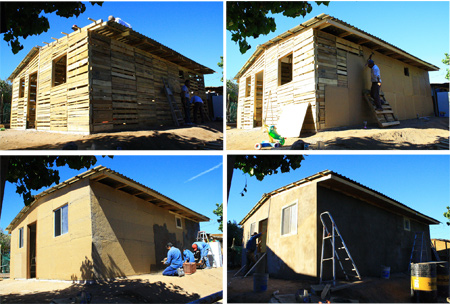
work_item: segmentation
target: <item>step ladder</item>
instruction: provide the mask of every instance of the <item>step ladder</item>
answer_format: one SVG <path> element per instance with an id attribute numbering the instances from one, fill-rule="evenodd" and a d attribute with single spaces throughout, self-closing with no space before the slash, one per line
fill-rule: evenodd
<path id="1" fill-rule="evenodd" d="M 209 239 L 207 233 L 204 231 L 199 231 L 197 235 L 196 241 L 201 242 L 209 242 Z"/>
<path id="2" fill-rule="evenodd" d="M 371 111 L 376 119 L 378 124 L 381 128 L 399 125 L 400 123 L 393 111 L 393 109 L 385 98 L 384 93 L 380 91 L 380 100 L 385 103 L 382 105 L 383 111 L 376 111 L 376 106 L 374 100 L 370 95 L 370 90 L 364 90 L 363 92 L 364 98 L 368 104 Z"/>
<path id="3" fill-rule="evenodd" d="M 176 101 L 174 97 L 173 93 L 165 79 L 163 79 L 164 89 L 170 108 L 172 116 L 174 122 L 177 127 L 184 123 L 183 115 L 181 110 L 179 109 Z"/>
<path id="4" fill-rule="evenodd" d="M 337 261 L 347 281 L 351 281 L 351 278 L 361 280 L 360 274 L 340 233 L 334 220 L 329 212 L 324 212 L 320 214 L 320 219 L 322 223 L 323 227 L 322 252 L 321 255 L 320 284 L 325 283 L 332 283 L 334 287 L 336 284 L 336 261 Z M 323 278 L 324 262 L 332 261 L 332 267 L 333 279 L 326 281 Z M 324 257 L 326 240 L 330 240 L 332 254 L 331 257 Z M 339 252 L 343 258 L 342 260 L 339 254 Z M 331 223 L 331 229 L 328 228 Z"/>
<path id="5" fill-rule="evenodd" d="M 424 232 L 415 232 L 414 234 L 414 238 L 408 269 L 408 273 L 409 273 L 411 265 L 411 263 L 420 263 L 428 261 L 428 256 L 427 249 L 425 245 L 426 244 L 424 238 Z"/>

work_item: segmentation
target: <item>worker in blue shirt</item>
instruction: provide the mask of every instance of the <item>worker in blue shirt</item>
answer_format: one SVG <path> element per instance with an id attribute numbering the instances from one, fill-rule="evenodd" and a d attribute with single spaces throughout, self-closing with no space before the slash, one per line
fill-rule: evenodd
<path id="1" fill-rule="evenodd" d="M 246 272 L 248 272 L 253 264 L 256 263 L 255 252 L 257 247 L 256 244 L 256 239 L 262 236 L 262 233 L 257 234 L 259 233 L 254 232 L 253 234 L 247 242 L 246 245 L 246 251 L 247 263 Z"/>
<path id="2" fill-rule="evenodd" d="M 209 264 L 209 260 L 207 257 L 208 253 L 210 249 L 210 245 L 209 244 L 204 242 L 198 241 L 199 242 L 194 242 L 192 246 L 195 252 L 196 250 L 200 251 L 201 255 L 201 259 L 205 261 L 206 269 L 211 269 L 210 262 Z"/>
<path id="3" fill-rule="evenodd" d="M 184 261 L 188 263 L 195 263 L 195 259 L 194 255 L 190 250 L 186 249 L 184 249 L 183 253 Z"/>
<path id="4" fill-rule="evenodd" d="M 168 276 L 176 276 L 174 275 L 183 276 L 184 272 L 182 268 L 183 267 L 183 263 L 181 251 L 177 248 L 173 246 L 173 244 L 169 242 L 166 246 L 168 250 L 167 257 L 162 261 L 165 265 L 169 265 L 163 272 L 162 274 Z"/>

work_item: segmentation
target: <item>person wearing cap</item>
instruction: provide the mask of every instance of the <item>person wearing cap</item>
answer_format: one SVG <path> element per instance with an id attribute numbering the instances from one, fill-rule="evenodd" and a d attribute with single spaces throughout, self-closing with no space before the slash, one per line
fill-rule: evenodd
<path id="1" fill-rule="evenodd" d="M 371 80 L 372 84 L 370 94 L 371 96 L 374 100 L 376 107 L 376 111 L 381 111 L 383 110 L 382 106 L 382 102 L 380 98 L 380 94 L 381 81 L 380 70 L 379 68 L 374 62 L 371 58 L 372 54 L 368 59 L 367 64 L 370 69 L 371 67 Z"/>
<path id="2" fill-rule="evenodd" d="M 184 249 L 183 253 L 184 261 L 187 263 L 195 263 L 195 259 L 194 255 L 191 251 L 186 248 L 187 249 Z"/>
<path id="3" fill-rule="evenodd" d="M 178 248 L 174 247 L 172 243 L 169 242 L 166 246 L 168 250 L 167 257 L 162 261 L 165 265 L 169 265 L 163 272 L 162 274 L 168 276 L 183 276 L 184 272 L 182 268 L 183 266 L 183 261 L 181 252 Z"/>
<path id="4" fill-rule="evenodd" d="M 211 269 L 210 262 L 209 264 L 209 260 L 207 257 L 210 247 L 210 245 L 209 244 L 204 242 L 199 241 L 193 243 L 192 247 L 194 250 L 195 251 L 200 251 L 202 260 L 205 260 L 206 269 Z"/>
<path id="5" fill-rule="evenodd" d="M 256 243 L 256 239 L 262 236 L 262 233 L 257 234 L 259 233 L 254 232 L 246 244 L 246 258 L 247 256 L 246 272 L 248 272 L 253 264 L 256 263 L 255 252 L 257 248 Z"/>

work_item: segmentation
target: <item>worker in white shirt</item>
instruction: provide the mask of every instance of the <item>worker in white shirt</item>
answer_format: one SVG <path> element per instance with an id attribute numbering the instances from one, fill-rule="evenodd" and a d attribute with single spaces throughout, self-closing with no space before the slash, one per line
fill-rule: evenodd
<path id="1" fill-rule="evenodd" d="M 380 98 L 380 93 L 381 81 L 380 70 L 373 60 L 369 58 L 367 64 L 371 70 L 371 81 L 372 83 L 370 95 L 374 100 L 376 107 L 376 111 L 383 111 L 382 105 L 383 103 Z"/>
<path id="2" fill-rule="evenodd" d="M 204 123 L 203 105 L 203 101 L 198 95 L 198 91 L 195 91 L 192 97 L 190 102 L 194 104 L 194 109 L 193 113 L 194 117 L 194 123 L 197 124 L 197 114 L 199 110 L 201 118 L 201 123 Z"/>

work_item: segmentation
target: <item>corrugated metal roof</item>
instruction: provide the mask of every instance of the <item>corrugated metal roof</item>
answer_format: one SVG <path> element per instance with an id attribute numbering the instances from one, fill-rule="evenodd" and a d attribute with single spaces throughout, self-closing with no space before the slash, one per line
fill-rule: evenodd
<path id="1" fill-rule="evenodd" d="M 209 221 L 209 218 L 186 207 L 159 192 L 144 185 L 115 171 L 103 166 L 98 166 L 94 168 L 73 177 L 50 188 L 45 190 L 34 196 L 35 200 L 28 206 L 25 206 L 6 228 L 10 233 L 19 219 L 20 220 L 27 213 L 39 199 L 75 183 L 87 178 L 111 186 L 111 181 L 107 182 L 105 179 L 111 176 L 119 177 L 127 182 L 126 186 L 130 186 L 128 189 L 124 186 L 121 190 L 129 194 L 145 200 L 147 198 L 154 198 L 152 200 L 170 207 L 179 212 L 179 214 L 199 222 L 204 221 Z M 142 188 L 148 191 L 148 193 L 144 193 L 136 187 Z"/>
<path id="2" fill-rule="evenodd" d="M 430 224 L 439 224 L 440 222 L 417 211 L 383 194 L 349 178 L 339 174 L 330 170 L 325 170 L 320 172 L 272 191 L 262 196 L 262 197 L 239 224 L 241 225 L 252 215 L 272 196 L 298 186 L 314 181 L 321 183 L 329 183 L 330 178 L 334 178 L 335 183 L 343 183 L 339 179 L 349 182 L 354 189 L 358 187 L 368 190 L 371 196 L 384 201 L 386 205 L 397 210 L 403 210 L 404 213 L 412 215 Z"/>
<path id="3" fill-rule="evenodd" d="M 352 42 L 357 43 L 349 39 L 351 35 L 358 36 L 367 36 L 373 39 L 375 41 L 368 41 L 360 44 L 372 43 L 380 46 L 385 45 L 396 54 L 402 56 L 395 59 L 400 60 L 403 58 L 406 60 L 413 60 L 413 63 L 425 70 L 430 71 L 438 71 L 439 68 L 418 58 L 383 40 L 377 37 L 355 27 L 341 20 L 329 15 L 321 14 L 283 33 L 270 40 L 263 44 L 258 46 L 254 53 L 247 61 L 234 78 L 238 79 L 243 75 L 250 65 L 254 63 L 263 50 L 278 42 L 298 33 L 299 32 L 307 29 L 319 27 L 325 23 L 328 23 L 326 28 L 322 30 L 327 32 L 334 28 L 342 31 L 349 30 L 354 32 L 343 38 Z M 342 25 L 342 28 L 337 27 Z M 393 54 L 385 56 L 392 56 Z"/>

